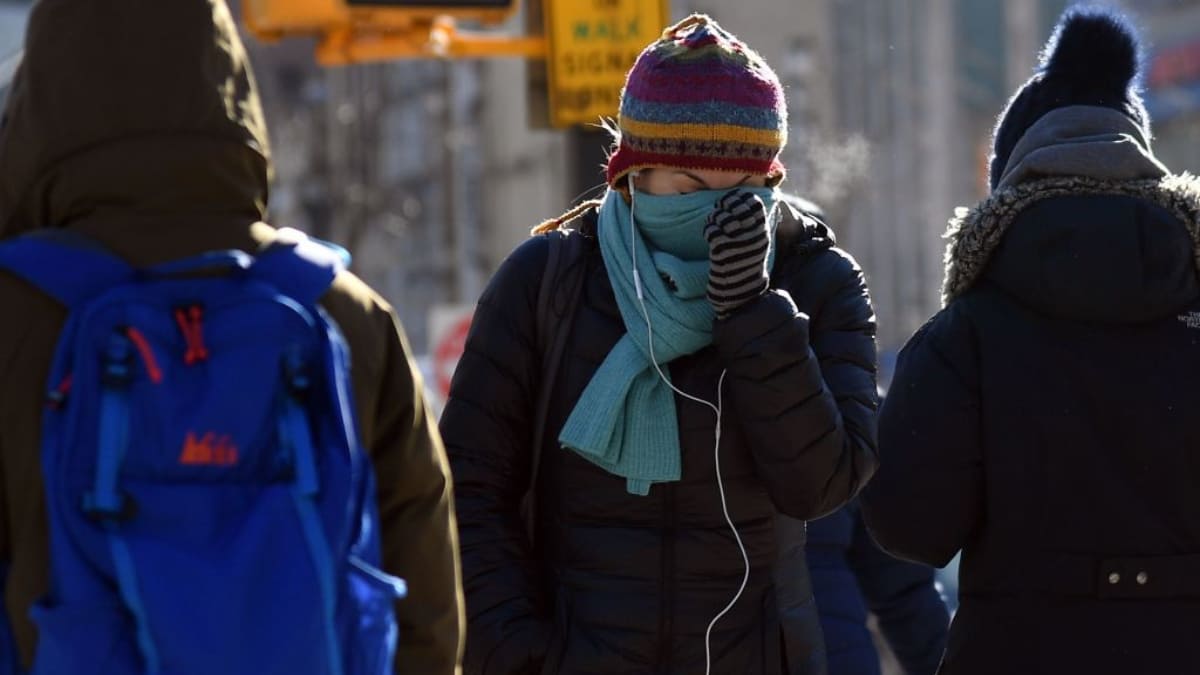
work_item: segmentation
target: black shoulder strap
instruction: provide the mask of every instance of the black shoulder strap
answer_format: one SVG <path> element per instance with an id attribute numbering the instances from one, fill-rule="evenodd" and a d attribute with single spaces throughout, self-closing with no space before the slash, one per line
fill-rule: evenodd
<path id="1" fill-rule="evenodd" d="M 535 316 L 536 322 L 537 348 L 542 358 L 533 426 L 530 477 L 521 505 L 521 511 L 528 535 L 532 542 L 535 517 L 535 492 L 546 431 L 547 419 L 555 383 L 565 350 L 572 316 L 579 300 L 586 276 L 576 265 L 585 252 L 585 238 L 577 232 L 558 230 L 548 234 L 549 250 L 539 289 Z M 557 306 L 555 301 L 565 297 L 567 304 Z"/>

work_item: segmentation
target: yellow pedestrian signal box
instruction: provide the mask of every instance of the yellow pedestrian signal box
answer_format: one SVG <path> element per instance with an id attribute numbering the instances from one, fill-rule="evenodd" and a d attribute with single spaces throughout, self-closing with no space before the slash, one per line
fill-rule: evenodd
<path id="1" fill-rule="evenodd" d="M 459 15 L 466 18 L 478 19 L 490 22 L 506 19 L 516 8 L 517 0 L 344 0 L 349 7 L 401 9 L 410 12 L 427 12 L 432 15 Z"/>
<path id="2" fill-rule="evenodd" d="M 442 11 L 449 9 L 498 9 L 509 10 L 513 9 L 515 4 L 514 0 L 346 0 L 347 4 L 353 6 L 378 6 L 408 8 L 430 8 Z"/>
<path id="3" fill-rule="evenodd" d="M 596 124 L 602 116 L 616 117 L 619 106 L 619 97 L 626 75 L 642 49 L 660 37 L 669 19 L 669 2 L 665 0 L 542 0 L 549 51 L 547 57 L 551 124 L 556 127 L 567 127 L 584 124 Z"/>
<path id="4" fill-rule="evenodd" d="M 517 9 L 518 0 L 244 0 L 243 7 L 246 24 L 252 33 L 265 38 L 304 34 L 322 34 L 350 28 L 363 28 L 375 31 L 406 30 L 419 23 L 428 23 L 440 16 L 492 24 L 503 22 Z"/>
<path id="5" fill-rule="evenodd" d="M 317 37 L 316 59 L 324 65 L 338 65 L 405 58 L 486 58 L 504 56 L 545 59 L 548 84 L 532 84 L 534 91 L 547 88 L 551 126 L 562 128 L 595 124 L 603 117 L 616 117 L 625 76 L 643 48 L 660 37 L 669 20 L 669 0 L 530 0 L 530 11 L 544 19 L 543 34 L 510 35 L 458 30 L 458 19 L 493 24 L 506 20 L 517 10 L 519 0 L 243 0 L 244 23 L 252 34 L 268 40 L 298 35 Z"/>

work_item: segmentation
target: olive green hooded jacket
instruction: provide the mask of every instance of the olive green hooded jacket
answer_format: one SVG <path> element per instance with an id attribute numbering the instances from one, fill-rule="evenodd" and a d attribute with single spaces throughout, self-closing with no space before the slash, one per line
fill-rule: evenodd
<path id="1" fill-rule="evenodd" d="M 263 223 L 271 167 L 263 115 L 247 57 L 225 0 L 41 0 L 30 16 L 23 62 L 15 76 L 0 129 L 0 239 L 41 227 L 67 227 L 95 238 L 136 266 L 151 265 L 213 249 L 257 250 L 273 241 L 276 230 Z M 390 307 L 358 278 L 344 272 L 321 302 L 341 327 L 349 343 L 362 438 L 376 469 L 386 570 L 408 580 L 411 595 L 396 605 L 401 634 L 396 667 L 401 673 L 457 673 L 463 635 L 461 587 L 449 472 L 443 447 L 427 409 L 403 333 Z M 21 281 L 0 272 L 0 558 L 12 565 L 2 595 L 24 665 L 30 665 L 37 633 L 29 618 L 29 607 L 47 592 L 49 561 L 47 522 L 39 457 L 39 431 L 45 381 L 65 310 Z"/>

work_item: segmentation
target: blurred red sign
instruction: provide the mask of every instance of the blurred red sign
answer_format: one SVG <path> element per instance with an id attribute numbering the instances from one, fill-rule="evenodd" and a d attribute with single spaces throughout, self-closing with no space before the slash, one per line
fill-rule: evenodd
<path id="1" fill-rule="evenodd" d="M 1179 45 L 1156 52 L 1153 56 L 1146 84 L 1152 89 L 1163 88 L 1192 82 L 1200 80 L 1200 41 Z"/>
<path id="2" fill-rule="evenodd" d="M 433 379 L 436 393 L 444 400 L 448 395 L 452 376 L 465 347 L 466 338 L 470 328 L 473 316 L 473 307 L 435 307 L 431 322 L 431 348 Z"/>

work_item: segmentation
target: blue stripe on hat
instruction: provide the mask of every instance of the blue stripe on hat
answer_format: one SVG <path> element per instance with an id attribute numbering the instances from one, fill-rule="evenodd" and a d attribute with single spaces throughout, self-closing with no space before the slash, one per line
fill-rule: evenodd
<path id="1" fill-rule="evenodd" d="M 626 96 L 621 105 L 621 116 L 644 122 L 675 124 L 731 124 L 758 129 L 771 130 L 780 129 L 782 125 L 779 115 L 773 108 L 740 106 L 724 102 L 716 101 L 686 104 L 649 102 Z"/>

